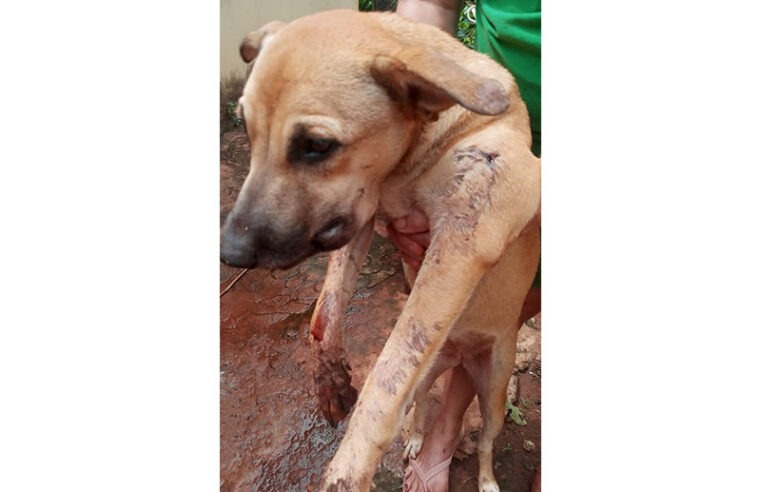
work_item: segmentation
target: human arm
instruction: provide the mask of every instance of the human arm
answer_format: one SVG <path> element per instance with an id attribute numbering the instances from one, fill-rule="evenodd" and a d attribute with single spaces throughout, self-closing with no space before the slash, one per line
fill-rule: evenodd
<path id="1" fill-rule="evenodd" d="M 396 12 L 401 16 L 412 20 L 436 26 L 452 35 L 455 34 L 456 28 L 463 2 L 462 0 L 398 0 Z"/>

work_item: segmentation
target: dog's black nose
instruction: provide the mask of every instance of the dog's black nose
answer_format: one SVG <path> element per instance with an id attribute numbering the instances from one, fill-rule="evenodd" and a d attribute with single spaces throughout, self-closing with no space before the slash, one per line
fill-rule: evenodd
<path id="1" fill-rule="evenodd" d="M 255 268 L 257 263 L 256 253 L 243 250 L 238 250 L 226 249 L 223 247 L 220 257 L 221 261 L 230 266 L 244 268 Z"/>
<path id="2" fill-rule="evenodd" d="M 256 246 L 252 235 L 244 234 L 238 234 L 233 231 L 233 228 L 226 225 L 223 229 L 221 236 L 220 258 L 222 262 L 234 267 L 251 268 L 256 268 L 257 260 Z"/>
<path id="3" fill-rule="evenodd" d="M 223 241 L 220 253 L 220 258 L 222 262 L 231 266 L 245 268 L 255 268 L 257 263 L 257 256 L 255 251 L 245 248 L 237 248 L 230 245 L 230 242 Z"/>

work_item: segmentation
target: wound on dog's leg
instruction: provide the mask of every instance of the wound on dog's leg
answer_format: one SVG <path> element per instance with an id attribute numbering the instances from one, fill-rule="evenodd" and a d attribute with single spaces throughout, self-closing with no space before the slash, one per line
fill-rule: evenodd
<path id="1" fill-rule="evenodd" d="M 310 333 L 312 340 L 312 346 L 318 362 L 313 378 L 319 406 L 324 417 L 334 426 L 346 417 L 357 400 L 357 390 L 351 386 L 350 366 L 347 359 L 342 340 L 344 312 L 354 288 L 361 266 L 367 253 L 372 236 L 373 224 L 371 222 L 364 226 L 359 235 L 345 247 L 331 253 L 323 289 L 317 301 L 310 325 Z"/>
<path id="2" fill-rule="evenodd" d="M 321 411 L 328 421 L 334 427 L 349 414 L 357 399 L 357 390 L 351 386 L 350 366 L 346 359 L 344 350 L 339 348 L 332 348 L 318 353 L 318 362 L 319 366 L 314 375 L 315 386 Z"/>

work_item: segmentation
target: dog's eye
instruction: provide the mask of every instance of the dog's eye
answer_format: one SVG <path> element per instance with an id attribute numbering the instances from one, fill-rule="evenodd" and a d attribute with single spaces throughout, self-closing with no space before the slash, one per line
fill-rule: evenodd
<path id="1" fill-rule="evenodd" d="M 308 139 L 306 142 L 305 154 L 310 155 L 321 155 L 329 152 L 337 142 L 327 139 Z"/>
<path id="2" fill-rule="evenodd" d="M 314 162 L 318 162 L 328 157 L 338 146 L 338 142 L 332 139 L 322 138 L 308 138 L 304 140 L 302 160 L 312 163 Z"/>
<path id="3" fill-rule="evenodd" d="M 326 159 L 339 147 L 338 141 L 328 138 L 306 137 L 296 138 L 292 141 L 289 153 L 289 161 L 294 162 L 317 163 Z"/>

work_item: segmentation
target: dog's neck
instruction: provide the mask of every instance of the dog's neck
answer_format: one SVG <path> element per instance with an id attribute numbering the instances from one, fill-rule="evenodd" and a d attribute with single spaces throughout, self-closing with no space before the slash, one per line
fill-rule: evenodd
<path id="1" fill-rule="evenodd" d="M 438 120 L 429 122 L 417 121 L 409 131 L 410 139 L 406 151 L 385 179 L 381 189 L 379 211 L 385 217 L 393 219 L 406 215 L 415 204 L 415 188 L 419 178 L 426 172 L 441 162 L 446 152 L 465 135 L 477 130 L 493 118 L 479 115 L 466 110 L 460 106 L 454 106 L 440 114 Z"/>
<path id="2" fill-rule="evenodd" d="M 390 173 L 389 179 L 398 179 L 404 176 L 410 180 L 414 180 L 440 161 L 444 155 L 456 141 L 461 140 L 463 136 L 482 127 L 486 122 L 494 118 L 482 116 L 466 110 L 460 106 L 455 106 L 441 113 L 436 121 L 426 122 L 417 122 L 410 133 L 412 137 L 406 152 Z"/>

